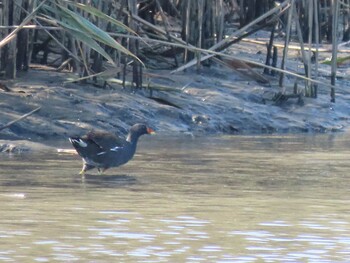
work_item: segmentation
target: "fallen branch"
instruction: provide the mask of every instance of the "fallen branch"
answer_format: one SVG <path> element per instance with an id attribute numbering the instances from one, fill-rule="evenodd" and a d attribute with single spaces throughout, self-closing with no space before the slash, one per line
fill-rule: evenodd
<path id="1" fill-rule="evenodd" d="M 27 117 L 40 110 L 42 108 L 40 107 L 39 107 L 35 109 L 30 112 L 23 115 L 17 119 L 14 120 L 10 122 L 3 126 L 0 126 L 0 131 L 4 129 L 8 128 L 15 123 Z"/>
<path id="2" fill-rule="evenodd" d="M 266 41 L 255 39 L 244 38 L 240 40 L 243 42 L 244 42 L 256 44 L 266 46 L 268 41 L 266 39 Z M 325 48 L 320 48 L 317 50 L 316 48 L 312 48 L 311 47 L 311 51 L 316 52 L 332 52 L 332 47 L 329 47 Z M 300 43 L 299 44 L 291 42 L 290 43 L 287 49 L 296 50 L 301 50 Z M 337 53 L 350 53 L 350 50 L 348 49 L 338 49 Z M 274 43 L 274 47 L 275 46 L 278 48 L 284 48 L 285 45 L 283 44 L 278 43 Z M 304 47 L 305 51 L 306 51 L 310 50 L 308 47 Z M 344 44 L 348 44 L 345 42 L 339 45 L 338 46 L 338 47 L 343 45 Z M 239 38 L 237 37 L 236 37 L 237 39 Z"/>
<path id="3" fill-rule="evenodd" d="M 290 0 L 285 0 L 284 2 L 267 12 L 243 27 L 234 32 L 231 36 L 220 41 L 207 50 L 214 51 L 221 50 L 228 47 L 228 43 L 232 42 L 237 36 L 245 32 L 246 30 L 259 23 L 270 16 L 271 16 L 276 13 L 279 12 L 284 9 L 288 9 L 290 6 Z M 182 71 L 198 63 L 197 59 L 194 59 L 185 64 L 170 73 L 173 74 L 177 72 Z M 200 62 L 202 62 L 214 56 L 213 54 L 209 54 L 200 58 Z"/>

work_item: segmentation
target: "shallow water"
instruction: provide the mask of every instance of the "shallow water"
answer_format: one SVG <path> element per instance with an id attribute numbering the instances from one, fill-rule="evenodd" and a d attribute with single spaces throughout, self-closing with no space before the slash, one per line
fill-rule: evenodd
<path id="1" fill-rule="evenodd" d="M 121 168 L 109 170 L 105 175 L 87 175 L 83 181 L 78 174 L 81 164 L 78 157 L 47 152 L 39 154 L 0 155 L 0 262 L 7 262 L 182 262 L 347 262 L 350 257 L 350 215 L 349 210 L 350 158 L 350 138 L 341 134 L 311 136 L 244 136 L 201 138 L 176 138 L 155 136 L 142 138 L 134 160 Z"/>

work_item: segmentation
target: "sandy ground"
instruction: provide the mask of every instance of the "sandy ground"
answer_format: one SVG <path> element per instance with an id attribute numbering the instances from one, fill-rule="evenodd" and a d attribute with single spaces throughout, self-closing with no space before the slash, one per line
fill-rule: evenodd
<path id="1" fill-rule="evenodd" d="M 103 89 L 87 84 L 64 83 L 71 75 L 52 71 L 32 70 L 20 74 L 16 80 L 1 81 L 10 91 L 0 90 L 0 124 L 4 124 L 39 106 L 43 107 L 40 111 L 29 117 L 0 132 L 0 140 L 26 140 L 34 142 L 44 142 L 56 140 L 66 140 L 68 136 L 82 134 L 92 129 L 102 129 L 124 135 L 131 125 L 138 122 L 143 122 L 154 128 L 158 133 L 165 134 L 189 133 L 194 135 L 217 134 L 245 134 L 268 133 L 345 131 L 349 126 L 350 96 L 347 90 L 350 86 L 349 80 L 339 79 L 335 103 L 330 103 L 329 88 L 320 86 L 318 99 L 304 98 L 301 105 L 297 99 L 290 99 L 280 105 L 275 105 L 271 100 L 275 93 L 279 91 L 276 78 L 270 78 L 270 83 L 263 85 L 220 65 L 204 67 L 198 73 L 194 69 L 172 75 L 167 70 L 154 72 L 165 78 L 151 77 L 150 82 L 174 87 L 177 91 L 153 91 L 152 96 L 157 100 L 149 98 L 150 91 L 125 89 L 119 87 Z M 319 79 L 329 83 L 329 69 L 325 66 L 325 74 Z M 288 93 L 292 93 L 293 80 L 287 78 Z M 253 47 L 240 50 L 239 54 L 252 52 Z M 257 52 L 258 60 L 264 61 L 265 55 Z M 344 77 L 348 74 L 345 67 L 341 73 Z M 231 50 L 232 55 L 239 51 Z M 2 141 L 3 146 L 7 141 Z"/>

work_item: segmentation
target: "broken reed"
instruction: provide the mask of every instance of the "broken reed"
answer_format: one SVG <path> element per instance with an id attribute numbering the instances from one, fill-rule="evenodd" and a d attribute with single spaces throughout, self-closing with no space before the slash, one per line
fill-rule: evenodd
<path id="1" fill-rule="evenodd" d="M 96 2 L 95 8 L 127 25 L 141 36 L 145 35 L 149 37 L 171 42 L 176 41 L 181 44 L 186 44 L 200 48 L 220 51 L 237 42 L 242 38 L 254 33 L 258 29 L 273 29 L 268 52 L 267 63 L 273 58 L 272 65 L 276 64 L 276 46 L 272 44 L 276 29 L 285 31 L 287 35 L 286 49 L 291 38 L 297 38 L 300 44 L 305 71 L 305 77 L 317 79 L 318 71 L 317 51 L 319 43 L 327 41 L 336 44 L 337 36 L 337 26 L 341 25 L 343 29 L 342 38 L 345 42 L 350 39 L 349 12 L 349 0 L 338 1 L 334 0 L 301 0 L 297 1 L 291 0 L 282 1 L 278 4 L 285 7 L 283 12 L 273 14 L 279 16 L 278 22 L 268 16 L 237 36 L 238 40 L 231 41 L 217 49 L 213 47 L 224 39 L 226 25 L 231 25 L 238 22 L 240 29 L 275 8 L 277 2 L 273 0 L 242 0 L 238 1 L 226 0 L 150 0 L 138 1 L 134 0 L 122 1 L 102 0 Z M 63 30 L 52 30 L 40 29 L 40 26 L 48 26 L 40 11 L 33 16 L 32 22 L 39 26 L 37 30 L 27 29 L 20 30 L 14 38 L 5 45 L 1 46 L 0 59 L 0 72 L 7 78 L 15 78 L 17 70 L 27 70 L 32 61 L 49 64 L 48 56 L 55 52 L 59 60 L 57 68 L 61 68 L 69 66 L 72 71 L 77 72 L 82 76 L 88 76 L 103 71 L 104 63 L 106 56 L 95 50 L 81 39 L 77 40 L 74 36 Z M 11 26 L 17 26 L 29 15 L 33 13 L 35 0 L 3 0 L 0 7 L 1 39 L 8 37 L 12 30 Z M 135 87 L 142 87 L 142 64 L 134 58 L 127 57 L 120 51 L 111 48 L 102 43 L 101 47 L 109 54 L 118 68 L 115 73 L 125 82 L 128 72 L 132 72 L 132 82 Z M 70 10 L 89 20 L 106 32 L 117 30 L 111 24 L 89 13 L 70 6 Z M 169 14 L 181 19 L 181 34 L 183 42 L 174 37 L 167 27 L 168 23 L 167 18 Z M 125 36 L 118 40 L 136 56 L 140 56 L 140 40 Z M 203 52 L 184 49 L 183 62 L 189 61 L 193 58 L 197 58 L 197 68 L 202 60 Z M 304 92 L 306 96 L 317 97 L 317 86 L 306 80 Z M 336 52 L 333 52 L 332 85 L 336 76 Z M 171 47 L 174 60 L 177 67 L 179 57 L 175 48 Z M 47 4 L 55 2 L 67 7 L 68 3 L 61 1 L 46 0 Z M 155 14 L 161 17 L 161 25 L 154 25 Z M 284 52 L 282 70 L 286 65 L 288 52 Z M 85 4 L 93 6 L 94 1 L 80 1 Z M 283 73 L 281 73 L 281 87 L 283 88 Z M 334 101 L 334 90 L 332 90 L 332 101 Z M 288 24 L 288 17 L 294 18 Z M 140 14 L 141 6 L 144 13 Z M 41 15 L 41 25 L 38 19 Z M 271 70 L 265 70 L 266 74 Z"/>

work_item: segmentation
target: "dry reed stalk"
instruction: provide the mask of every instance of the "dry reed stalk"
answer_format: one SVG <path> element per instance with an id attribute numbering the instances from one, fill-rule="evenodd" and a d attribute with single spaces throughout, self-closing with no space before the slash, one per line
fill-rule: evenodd
<path id="1" fill-rule="evenodd" d="M 343 25 L 343 41 L 349 41 L 350 39 L 350 9 L 349 0 L 345 0 L 339 3 L 341 3 L 343 7 Z"/>
<path id="2" fill-rule="evenodd" d="M 300 49 L 302 56 L 305 69 L 305 73 L 307 76 L 307 71 L 308 66 L 307 61 L 308 63 L 308 59 L 306 55 L 305 44 L 304 44 L 302 32 L 300 22 L 297 15 L 297 11 L 295 5 L 294 6 L 294 20 L 296 24 L 296 26 L 297 34 L 300 45 L 299 49 Z M 311 50 L 310 47 L 306 50 Z M 290 50 L 290 45 L 289 48 Z"/>
<path id="3" fill-rule="evenodd" d="M 51 30 L 63 30 L 62 28 L 54 26 L 47 26 L 31 25 L 26 25 L 21 27 L 23 28 L 21 29 L 31 29 L 40 30 L 44 29 Z M 18 25 L 14 25 L 8 26 L 0 25 L 0 29 L 15 29 L 19 27 Z"/>
<path id="4" fill-rule="evenodd" d="M 134 60 L 132 64 L 132 83 L 134 83 L 135 87 L 138 88 L 142 88 L 142 67 L 140 63 L 138 61 Z M 129 50 L 134 54 L 137 55 L 139 51 L 139 43 L 137 39 L 128 39 L 129 46 Z M 130 13 L 130 14 L 135 15 L 137 14 L 137 1 L 135 0 L 128 0 L 128 6 Z M 131 18 L 128 25 L 133 31 L 138 32 L 137 26 L 138 28 L 138 26 Z M 127 61 L 124 61 L 125 65 L 126 65 Z M 126 74 L 126 71 L 124 71 L 124 74 Z"/>
<path id="5" fill-rule="evenodd" d="M 245 26 L 241 28 L 236 31 L 229 37 L 222 40 L 217 43 L 207 50 L 220 50 L 220 48 L 227 45 L 227 43 L 231 42 L 233 40 L 238 36 L 242 34 L 250 28 L 257 24 L 261 22 L 265 19 L 276 13 L 278 13 L 282 10 L 286 8 L 290 7 L 290 0 L 287 0 L 283 2 L 278 6 L 272 9 Z M 177 72 L 182 71 L 196 64 L 198 62 L 195 60 L 191 60 L 191 61 L 171 72 L 171 74 L 173 74 Z M 201 62 L 212 57 L 214 55 L 210 54 L 201 57 Z"/>
<path id="6" fill-rule="evenodd" d="M 184 24 L 185 29 L 184 27 L 185 34 L 184 39 L 185 37 L 185 42 L 188 46 L 189 42 L 189 38 L 190 26 L 190 9 L 192 0 L 188 0 L 187 3 L 185 10 L 185 21 L 182 22 L 186 22 Z M 188 61 L 188 51 L 189 50 L 185 49 L 184 56 L 184 61 Z"/>
<path id="7" fill-rule="evenodd" d="M 266 41 L 254 40 L 255 39 L 242 38 L 241 41 L 244 42 L 252 43 L 266 46 Z M 318 52 L 331 52 L 332 50 L 332 48 L 320 48 L 319 45 L 317 50 L 315 47 L 311 47 L 311 51 L 316 52 L 318 49 Z M 291 50 L 300 50 L 301 52 L 301 47 L 296 45 L 291 45 L 290 43 L 289 48 Z M 350 50 L 348 49 L 338 49 L 338 53 L 350 53 Z M 284 48 L 284 45 L 276 43 L 273 45 L 278 48 Z M 310 49 L 306 46 L 304 46 L 304 50 L 307 51 Z"/>
<path id="8" fill-rule="evenodd" d="M 313 26 L 313 14 L 314 2 L 311 0 L 309 1 L 308 2 L 308 48 L 309 48 L 308 52 L 307 61 L 306 76 L 309 78 L 311 78 L 311 60 L 312 54 L 311 50 L 312 44 L 312 34 L 314 29 Z M 308 80 L 305 84 L 305 92 L 306 96 L 311 97 L 313 97 L 313 93 L 311 85 L 312 85 Z"/>
<path id="9" fill-rule="evenodd" d="M 29 53 L 30 55 L 29 48 L 29 39 L 30 35 L 28 30 L 22 30 L 18 32 L 17 37 L 17 43 L 16 47 L 17 51 L 16 58 L 16 70 L 27 70 L 29 67 L 29 59 L 30 61 Z M 21 21 L 25 18 L 25 14 L 24 10 L 28 10 L 32 7 L 28 6 L 31 1 L 24 0 L 26 1 L 22 1 L 14 2 L 18 4 L 16 6 L 15 4 L 14 12 L 16 13 L 16 17 L 13 22 L 15 23 L 13 24 L 20 24 Z"/>
<path id="10" fill-rule="evenodd" d="M 337 47 L 338 49 L 337 40 L 337 31 L 338 25 L 339 5 L 339 1 L 337 0 L 333 0 L 332 3 L 332 11 L 333 15 L 332 26 L 332 46 L 333 44 L 332 51 L 332 55 L 331 76 L 331 86 L 332 84 L 331 92 L 330 97 L 331 95 L 331 102 L 335 103 L 335 84 L 336 80 L 337 60 Z"/>
<path id="11" fill-rule="evenodd" d="M 203 21 L 204 5 L 204 0 L 198 0 L 198 8 L 197 6 L 198 12 L 197 18 L 198 20 L 198 27 L 199 25 L 198 32 L 198 38 L 197 47 L 202 48 L 203 34 Z M 197 66 L 197 71 L 199 71 L 200 70 L 201 60 L 200 61 L 201 54 L 200 52 L 196 52 Z"/>
<path id="12" fill-rule="evenodd" d="M 36 14 L 36 13 L 47 0 L 43 0 L 33 11 L 32 13 L 27 16 L 19 26 L 6 37 L 0 41 L 0 48 L 7 44 L 15 37 L 19 30 L 21 30 L 24 25 L 27 25 Z M 12 0 L 8 0 L 10 1 Z"/>
<path id="13" fill-rule="evenodd" d="M 273 47 L 274 37 L 275 30 L 277 25 L 276 26 L 277 22 L 275 25 L 273 25 L 271 30 L 269 42 L 267 46 L 267 53 L 265 63 L 265 65 L 270 66 L 271 64 L 270 62 L 272 58 L 272 51 Z M 271 74 L 272 76 L 272 72 L 268 71 L 270 70 L 266 68 L 264 68 L 264 74 Z"/>
<path id="14" fill-rule="evenodd" d="M 0 43 L 0 49 L 2 46 L 1 52 L 0 69 L 4 71 L 5 77 L 10 78 L 16 78 L 16 61 L 17 55 L 16 57 L 17 49 L 17 33 L 20 29 L 19 27 L 14 34 L 10 30 L 0 31 L 2 32 L 0 36 L 2 40 Z M 18 5 L 22 6 L 22 1 L 5 0 L 2 1 L 1 12 L 0 23 L 6 27 L 10 26 L 14 23 L 18 23 L 16 22 L 21 20 L 20 19 L 21 12 L 18 13 Z"/>
<path id="15" fill-rule="evenodd" d="M 99 72 L 103 71 L 103 57 L 97 52 L 90 49 L 85 45 L 86 47 L 86 53 L 89 58 L 92 58 L 93 64 L 92 62 L 91 69 L 94 72 Z M 102 29 L 102 30 L 106 30 L 106 24 L 104 24 L 102 20 L 97 17 L 95 17 L 95 22 L 96 26 Z M 98 0 L 96 9 L 103 11 L 103 12 L 107 12 L 106 7 L 106 5 L 102 5 L 104 1 L 99 1 Z M 88 14 L 82 10 L 83 13 L 85 18 L 88 19 Z M 92 73 L 88 73 L 88 69 L 86 69 L 87 74 L 85 75 L 89 75 Z M 106 47 L 103 44 L 104 48 Z M 91 3 L 90 3 L 91 5 L 93 4 Z"/>
<path id="16" fill-rule="evenodd" d="M 64 43 L 66 38 L 66 35 L 63 29 L 58 27 L 54 27 L 59 31 L 61 31 L 61 35 L 63 38 L 61 41 L 57 39 L 54 35 L 50 33 L 50 27 L 48 28 L 44 27 L 38 20 L 39 19 L 34 18 L 35 23 L 37 23 L 45 32 L 48 36 L 52 38 L 61 49 L 62 51 L 61 50 L 62 53 L 66 52 L 68 54 L 75 60 L 76 60 L 76 63 L 80 64 L 82 63 L 81 59 L 77 56 L 77 53 L 75 48 L 72 49 L 73 51 L 70 50 L 61 43 Z M 63 58 L 66 56 L 61 56 L 61 66 L 68 58 L 67 59 L 63 61 Z M 53 22 L 47 19 L 45 19 L 43 20 L 49 23 L 51 23 Z M 39 18 L 42 19 L 44 18 Z"/>
<path id="17" fill-rule="evenodd" d="M 314 8 L 314 12 L 315 30 L 315 40 L 316 44 L 315 59 L 315 73 L 313 77 L 314 79 L 318 79 L 319 73 L 318 71 L 319 67 L 319 43 L 320 45 L 319 29 L 320 25 L 319 24 L 319 5 L 318 0 L 314 0 L 314 6 L 318 8 Z M 317 98 L 318 94 L 318 86 L 315 82 L 313 85 L 314 89 L 314 97 Z"/>
<path id="18" fill-rule="evenodd" d="M 161 5 L 159 1 L 160 0 L 156 0 L 156 4 L 162 19 L 164 30 L 165 28 L 166 36 L 169 42 L 171 42 L 172 41 L 170 35 L 171 37 L 171 34 L 169 30 L 169 24 L 167 16 L 165 15 Z M 171 47 L 172 54 L 175 62 L 175 65 L 178 65 L 178 61 L 176 55 L 176 53 L 173 47 Z"/>
<path id="19" fill-rule="evenodd" d="M 290 38 L 292 21 L 293 13 L 294 7 L 293 9 L 294 4 L 294 0 L 291 0 L 291 6 L 289 9 L 288 16 L 288 20 L 286 28 L 285 46 L 284 44 L 284 46 L 282 60 L 281 65 L 281 69 L 284 70 L 285 70 L 285 65 L 288 53 L 288 47 Z M 281 89 L 281 93 L 283 94 L 285 93 L 284 80 L 284 75 L 283 71 L 280 75 L 279 82 L 279 86 Z"/>

